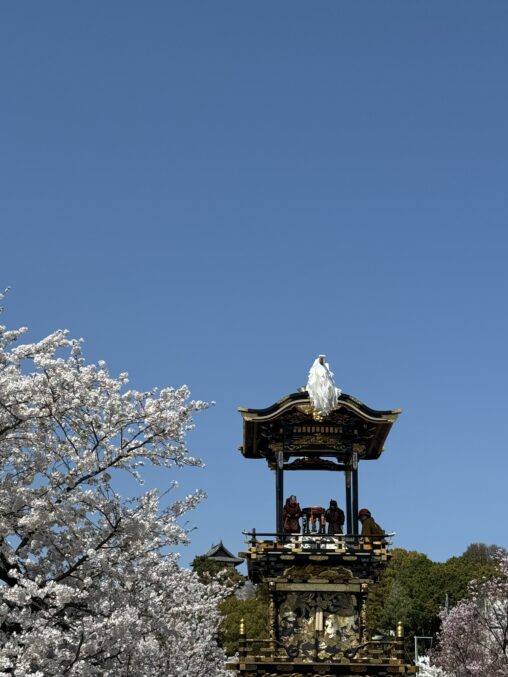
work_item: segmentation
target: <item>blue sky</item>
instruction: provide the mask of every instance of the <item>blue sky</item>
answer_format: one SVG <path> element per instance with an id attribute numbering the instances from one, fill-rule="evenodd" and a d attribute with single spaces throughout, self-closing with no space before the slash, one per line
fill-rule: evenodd
<path id="1" fill-rule="evenodd" d="M 307 1 L 63 2 L 3 3 L 0 9 L 0 216 L 1 234 L 0 287 L 11 286 L 3 322 L 12 327 L 27 323 L 32 341 L 61 326 L 84 340 L 89 360 L 106 359 L 113 374 L 127 370 L 136 389 L 187 383 L 196 398 L 217 401 L 214 408 L 199 415 L 188 445 L 207 465 L 164 478 L 152 471 L 150 481 L 164 488 L 176 475 L 183 494 L 202 486 L 210 496 L 189 518 L 194 544 L 181 552 L 184 564 L 221 538 L 234 553 L 242 549 L 241 529 L 272 530 L 274 523 L 274 477 L 261 462 L 243 460 L 237 449 L 243 436 L 238 406 L 264 407 L 305 384 L 308 369 L 318 352 L 327 354 L 339 386 L 374 409 L 403 408 L 380 460 L 360 466 L 360 500 L 385 528 L 396 531 L 398 546 L 422 551 L 438 561 L 461 553 L 471 541 L 508 545 L 506 526 L 507 296 L 508 5 L 504 2 Z M 287 476 L 287 493 L 296 493 L 302 504 L 327 504 L 332 497 L 344 502 L 342 480 L 309 472 Z"/>

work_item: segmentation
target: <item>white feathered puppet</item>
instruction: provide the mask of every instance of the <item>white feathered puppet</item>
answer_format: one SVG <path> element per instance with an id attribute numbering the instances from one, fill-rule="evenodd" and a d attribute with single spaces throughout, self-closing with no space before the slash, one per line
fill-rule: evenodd
<path id="1" fill-rule="evenodd" d="M 338 401 L 342 391 L 336 387 L 333 378 L 334 375 L 325 359 L 326 355 L 320 355 L 315 360 L 310 369 L 306 388 L 313 407 L 321 416 L 324 416 L 337 407 Z"/>

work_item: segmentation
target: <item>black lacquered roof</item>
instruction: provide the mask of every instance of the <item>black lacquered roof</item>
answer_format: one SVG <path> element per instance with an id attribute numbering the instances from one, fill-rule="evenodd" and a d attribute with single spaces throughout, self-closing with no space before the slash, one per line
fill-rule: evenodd
<path id="1" fill-rule="evenodd" d="M 265 458 L 272 467 L 276 453 L 283 452 L 285 462 L 292 457 L 304 457 L 310 459 L 316 456 L 333 458 L 340 462 L 349 461 L 354 453 L 359 460 L 369 460 L 379 458 L 383 450 L 383 445 L 392 426 L 400 413 L 400 409 L 392 410 L 376 410 L 372 409 L 353 396 L 344 393 L 340 396 L 338 407 L 322 418 L 313 410 L 306 390 L 288 395 L 271 406 L 262 409 L 244 408 L 239 409 L 244 422 L 244 433 L 241 451 L 246 458 Z"/>

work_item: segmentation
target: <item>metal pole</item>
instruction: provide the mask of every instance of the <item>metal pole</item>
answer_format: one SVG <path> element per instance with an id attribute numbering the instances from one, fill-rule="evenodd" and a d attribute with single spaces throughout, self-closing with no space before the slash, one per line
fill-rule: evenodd
<path id="1" fill-rule="evenodd" d="M 432 649 L 433 643 L 433 637 L 431 636 L 414 636 L 415 652 L 415 663 L 417 663 L 420 655 L 418 649 L 418 640 L 429 640 L 429 642 L 428 646 Z"/>

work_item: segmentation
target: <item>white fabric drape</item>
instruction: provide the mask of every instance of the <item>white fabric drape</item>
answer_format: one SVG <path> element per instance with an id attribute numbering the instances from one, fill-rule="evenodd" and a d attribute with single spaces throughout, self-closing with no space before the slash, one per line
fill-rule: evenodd
<path id="1" fill-rule="evenodd" d="M 342 391 L 335 386 L 333 375 L 327 362 L 325 362 L 325 356 L 321 355 L 314 361 L 309 372 L 306 389 L 309 395 L 312 405 L 317 412 L 322 415 L 326 415 L 331 411 L 337 407 L 338 401 Z"/>

